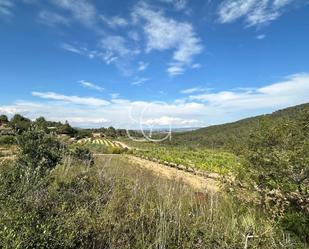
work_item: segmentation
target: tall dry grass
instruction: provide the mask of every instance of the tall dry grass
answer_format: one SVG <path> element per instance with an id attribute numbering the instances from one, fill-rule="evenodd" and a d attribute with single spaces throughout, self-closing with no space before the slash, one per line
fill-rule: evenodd
<path id="1" fill-rule="evenodd" d="M 32 188 L 20 194 L 19 189 L 27 189 L 27 186 L 21 186 L 17 183 L 7 182 L 12 177 L 13 165 L 8 165 L 1 167 L 0 182 L 0 238 L 0 248 L 132 248 L 253 248 L 300 248 L 305 246 L 298 243 L 278 229 L 259 212 L 250 207 L 244 207 L 227 196 L 214 193 L 201 194 L 196 192 L 180 182 L 166 180 L 127 162 L 123 156 L 108 156 L 98 158 L 94 166 L 78 164 L 68 158 L 43 180 L 39 189 Z"/>

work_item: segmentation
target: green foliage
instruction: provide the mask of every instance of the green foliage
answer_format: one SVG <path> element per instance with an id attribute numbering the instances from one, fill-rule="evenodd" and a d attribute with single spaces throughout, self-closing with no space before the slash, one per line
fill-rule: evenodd
<path id="1" fill-rule="evenodd" d="M 4 124 L 8 124 L 9 122 L 8 117 L 5 115 L 0 115 L 0 125 Z"/>
<path id="2" fill-rule="evenodd" d="M 302 244 L 288 237 L 284 237 L 278 229 L 261 214 L 248 207 L 243 206 L 229 198 L 215 194 L 205 195 L 203 200 L 196 199 L 194 191 L 181 184 L 157 178 L 148 172 L 143 171 L 121 159 L 107 157 L 101 159 L 95 167 L 87 167 L 66 163 L 57 167 L 53 172 L 41 178 L 40 184 L 36 188 L 32 188 L 20 181 L 20 177 L 14 164 L 0 165 L 0 248 L 142 248 L 215 248 L 244 248 L 246 234 L 255 236 L 247 242 L 250 248 L 306 248 Z"/>
<path id="3" fill-rule="evenodd" d="M 57 130 L 57 133 L 60 134 L 64 134 L 72 137 L 76 135 L 77 133 L 77 132 L 74 128 L 73 129 L 67 121 L 65 124 L 59 126 Z"/>
<path id="4" fill-rule="evenodd" d="M 113 127 L 109 127 L 106 131 L 106 133 L 105 131 L 106 136 L 113 138 L 117 137 L 117 132 L 115 128 Z"/>
<path id="5" fill-rule="evenodd" d="M 269 212 L 274 213 L 275 217 L 280 217 L 285 227 L 295 232 L 305 240 L 309 241 L 308 231 L 309 223 L 309 152 L 309 127 L 309 112 L 304 112 L 296 118 L 292 120 L 288 119 L 283 119 L 275 123 L 270 122 L 267 118 L 261 122 L 260 127 L 251 134 L 249 142 L 244 154 L 248 162 L 247 166 L 249 178 L 254 183 L 256 183 L 261 199 L 261 203 Z"/>
<path id="6" fill-rule="evenodd" d="M 53 135 L 47 134 L 43 131 L 36 128 L 37 127 L 33 127 L 28 130 L 17 136 L 18 153 L 16 163 L 23 168 L 43 174 L 47 171 L 52 169 L 61 161 L 64 148 L 60 143 Z"/>
<path id="7" fill-rule="evenodd" d="M 252 134 L 250 138 L 247 156 L 251 167 L 258 173 L 257 182 L 261 188 L 267 188 L 271 189 L 278 188 L 285 191 L 298 191 L 302 192 L 306 191 L 306 187 L 304 184 L 308 179 L 309 175 L 309 143 L 308 139 L 309 133 L 305 134 L 303 131 L 302 123 L 299 121 L 292 121 L 286 120 L 273 125 L 267 121 L 263 122 L 258 130 Z"/>
<path id="8" fill-rule="evenodd" d="M 79 131 L 84 131 L 89 132 L 91 133 L 87 136 L 91 138 L 91 134 L 94 133 L 100 133 L 104 135 L 105 136 L 112 138 L 122 138 L 127 137 L 127 130 L 125 129 L 116 129 L 113 127 L 106 128 L 102 127 L 103 128 L 91 129 L 83 129 Z M 142 135 L 141 133 L 134 130 L 130 130 L 129 132 L 131 136 L 136 137 L 142 137 Z"/>
<path id="9" fill-rule="evenodd" d="M 20 134 L 25 131 L 29 129 L 31 125 L 31 120 L 22 116 L 23 115 L 17 114 L 11 119 L 10 124 L 10 126 L 19 134 Z"/>
<path id="10" fill-rule="evenodd" d="M 5 136 L 0 136 L 0 144 L 1 146 L 5 146 L 12 145 L 16 143 L 16 140 L 14 136 L 10 136 L 4 135 Z"/>
<path id="11" fill-rule="evenodd" d="M 68 154 L 75 160 L 77 164 L 82 164 L 89 165 L 89 166 L 94 164 L 94 159 L 92 153 L 88 147 L 86 146 L 78 145 L 74 145 L 70 147 L 69 152 Z"/>
<path id="12" fill-rule="evenodd" d="M 177 133 L 173 133 L 173 136 L 171 142 L 167 141 L 165 143 L 173 145 L 185 146 L 194 148 L 198 148 L 205 147 L 213 149 L 214 148 L 226 148 L 233 152 L 242 153 L 242 150 L 250 136 L 253 131 L 259 127 L 260 120 L 266 117 L 273 123 L 280 122 L 283 118 L 293 119 L 297 119 L 301 114 L 304 110 L 309 110 L 309 104 L 305 104 L 296 106 L 277 111 L 271 114 L 258 116 L 237 121 L 237 122 L 211 126 L 188 132 Z"/>
<path id="13" fill-rule="evenodd" d="M 143 149 L 133 151 L 137 155 L 142 155 L 150 158 L 154 158 L 158 159 L 163 162 L 164 161 L 183 165 L 185 166 L 207 171 L 223 174 L 234 172 L 238 172 L 241 166 L 240 161 L 237 157 L 230 153 L 217 150 L 201 149 L 189 149 L 185 147 L 157 146 L 153 146 L 147 149 L 142 145 L 140 146 L 145 148 Z"/>
<path id="14" fill-rule="evenodd" d="M 92 132 L 90 130 L 86 129 L 78 129 L 77 132 L 76 136 L 78 139 L 82 139 L 85 138 L 90 137 L 92 136 Z"/>
<path id="15" fill-rule="evenodd" d="M 267 212 L 268 217 L 254 205 L 247 205 L 222 194 L 207 193 L 198 198 L 195 192 L 182 184 L 164 179 L 159 179 L 147 172 L 129 164 L 125 157 L 112 155 L 98 159 L 94 165 L 91 150 L 100 153 L 114 153 L 123 152 L 118 150 L 111 151 L 111 146 L 91 145 L 89 147 L 73 146 L 68 150 L 51 134 L 47 134 L 46 127 L 52 125 L 58 128 L 64 126 L 60 123 L 51 123 L 40 118 L 31 126 L 16 130 L 22 133 L 17 136 L 19 151 L 15 162 L 0 161 L 0 248 L 215 248 L 244 248 L 246 238 L 250 237 L 247 248 L 309 248 L 297 240 L 299 236 L 303 241 L 308 241 L 309 218 L 308 213 L 309 115 L 294 108 L 276 113 L 261 121 L 261 117 L 236 124 L 232 130 L 230 125 L 218 127 L 212 138 L 199 140 L 199 131 L 183 136 L 185 146 L 155 145 L 150 143 L 142 144 L 143 149 L 133 152 L 148 157 L 224 174 L 241 172 L 241 180 L 256 183 L 260 196 L 260 200 Z M 241 165 L 238 157 L 223 151 L 202 149 L 195 146 L 225 146 L 233 140 L 237 151 L 245 157 L 247 164 Z M 22 127 L 29 122 L 21 116 L 16 116 L 13 127 Z M 117 130 L 110 129 L 111 136 L 117 136 Z M 283 229 L 287 229 L 293 234 L 286 234 Z M 65 124 L 64 130 L 69 129 L 69 124 Z M 232 136 L 225 136 L 230 131 Z M 237 137 L 245 134 L 242 139 Z"/>
<path id="16" fill-rule="evenodd" d="M 45 132 L 48 132 L 48 123 L 45 119 L 44 117 L 40 117 L 36 119 L 34 123 L 34 124 L 37 128 L 38 129 L 39 129 Z"/>
<path id="17" fill-rule="evenodd" d="M 108 145 L 102 144 L 98 144 L 90 142 L 83 145 L 84 147 L 88 148 L 91 152 L 99 154 L 121 154 L 126 152 L 129 150 L 126 148 L 122 148 L 112 144 Z"/>

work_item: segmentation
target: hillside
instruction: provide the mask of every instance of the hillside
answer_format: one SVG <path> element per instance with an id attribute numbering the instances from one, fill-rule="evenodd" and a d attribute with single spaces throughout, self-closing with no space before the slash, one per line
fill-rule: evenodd
<path id="1" fill-rule="evenodd" d="M 292 119 L 297 118 L 303 110 L 309 110 L 309 103 L 299 105 L 276 111 L 270 114 L 262 115 L 257 116 L 240 120 L 235 122 L 218 125 L 211 126 L 203 128 L 188 132 L 174 133 L 171 143 L 173 145 L 182 145 L 186 144 L 195 147 L 201 147 L 218 148 L 226 146 L 229 142 L 234 141 L 240 142 L 244 140 L 248 137 L 252 130 L 258 127 L 261 119 L 266 118 L 271 121 L 275 122 L 279 119 L 285 118 Z"/>

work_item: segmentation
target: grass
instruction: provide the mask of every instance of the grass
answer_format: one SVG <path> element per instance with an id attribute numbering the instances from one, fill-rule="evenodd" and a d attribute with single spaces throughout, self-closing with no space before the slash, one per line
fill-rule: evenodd
<path id="1" fill-rule="evenodd" d="M 12 181 L 17 175 L 13 164 L 0 165 L 0 235 L 0 248 L 156 248 L 245 248 L 247 235 L 253 236 L 248 242 L 248 248 L 306 248 L 298 243 L 278 229 L 275 224 L 258 211 L 250 207 L 245 207 L 236 202 L 232 198 L 222 194 L 198 194 L 182 183 L 159 178 L 148 172 L 128 163 L 122 156 L 115 156 L 109 155 L 97 159 L 95 165 L 90 167 L 80 164 L 75 164 L 68 158 L 41 181 L 31 184 L 26 181 Z"/>
<path id="2" fill-rule="evenodd" d="M 16 152 L 17 148 L 15 146 L 9 145 L 3 145 L 1 146 L 0 147 L 0 157 L 4 157 L 11 156 L 15 154 L 16 154 Z"/>

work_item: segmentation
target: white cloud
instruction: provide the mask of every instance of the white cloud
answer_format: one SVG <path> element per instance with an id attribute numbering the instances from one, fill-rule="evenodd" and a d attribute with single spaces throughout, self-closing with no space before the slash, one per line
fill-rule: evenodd
<path id="1" fill-rule="evenodd" d="M 184 69 L 183 65 L 179 64 L 172 64 L 167 68 L 167 73 L 168 71 L 169 75 L 173 76 L 182 75 L 185 71 L 185 67 Z"/>
<path id="2" fill-rule="evenodd" d="M 134 41 L 136 41 L 136 42 L 140 40 L 140 36 L 138 32 L 134 30 L 130 30 L 128 33 L 128 37 Z"/>
<path id="3" fill-rule="evenodd" d="M 220 92 L 209 92 L 201 94 L 193 94 L 182 99 L 169 102 L 156 102 L 121 99 L 116 95 L 109 101 L 101 99 L 87 97 L 69 96 L 51 92 L 43 93 L 34 92 L 33 95 L 40 98 L 39 101 L 34 102 L 19 101 L 10 105 L 0 105 L 0 112 L 5 113 L 11 116 L 16 113 L 22 114 L 32 119 L 44 115 L 47 119 L 73 122 L 74 126 L 113 126 L 125 128 L 138 128 L 141 124 L 157 126 L 163 125 L 168 126 L 170 123 L 174 128 L 188 126 L 202 126 L 234 121 L 243 118 L 273 111 L 298 104 L 309 102 L 309 74 L 295 74 L 284 79 L 284 80 L 255 89 L 222 91 Z"/>
<path id="4" fill-rule="evenodd" d="M 102 53 L 95 50 L 89 50 L 88 48 L 79 46 L 75 46 L 67 43 L 62 43 L 61 45 L 60 43 L 60 48 L 61 48 L 67 51 L 81 55 L 85 56 L 91 59 L 96 58 L 104 58 L 105 54 Z"/>
<path id="5" fill-rule="evenodd" d="M 95 7 L 88 1 L 84 0 L 50 0 L 52 3 L 61 8 L 70 11 L 75 19 L 79 21 L 83 24 L 87 26 L 90 26 L 94 24 L 96 20 L 97 16 L 97 12 Z"/>
<path id="6" fill-rule="evenodd" d="M 172 127 L 177 127 L 192 126 L 194 120 L 193 116 L 202 111 L 203 104 L 186 103 L 184 104 L 170 104 L 162 102 L 132 101 L 123 99 L 116 99 L 111 101 L 110 105 L 102 106 L 84 105 L 75 104 L 63 105 L 62 100 L 45 102 L 17 103 L 11 105 L 1 106 L 0 104 L 0 112 L 5 113 L 11 116 L 16 113 L 19 113 L 28 117 L 34 119 L 40 116 L 45 116 L 48 120 L 63 121 L 67 120 L 75 126 L 94 127 L 103 126 L 107 127 L 111 125 L 121 128 L 139 128 L 140 124 L 151 123 L 159 126 L 167 124 L 172 121 Z"/>
<path id="7" fill-rule="evenodd" d="M 12 9 L 14 6 L 14 4 L 12 0 L 0 0 L 0 16 L 11 16 L 12 14 Z"/>
<path id="8" fill-rule="evenodd" d="M 133 85 L 141 85 L 150 79 L 146 78 L 140 78 L 139 77 L 135 78 L 135 80 L 130 84 Z"/>
<path id="9" fill-rule="evenodd" d="M 200 65 L 202 64 L 196 63 L 192 65 L 191 68 L 196 69 L 203 67 Z"/>
<path id="10" fill-rule="evenodd" d="M 121 36 L 108 36 L 101 40 L 101 46 L 105 51 L 105 52 L 102 58 L 108 64 L 115 62 L 117 67 L 125 73 L 126 69 L 124 65 L 125 65 L 127 60 L 131 59 L 134 56 L 140 53 L 140 51 L 136 48 L 131 47 L 128 45 L 130 45 L 126 39 Z M 123 61 L 118 61 L 121 59 Z"/>
<path id="11" fill-rule="evenodd" d="M 130 54 L 131 52 L 129 48 L 127 48 L 126 44 L 127 44 L 125 39 L 123 37 L 119 36 L 108 36 L 102 40 L 101 43 L 102 48 L 103 48 L 112 53 L 118 55 L 122 57 L 124 57 Z"/>
<path id="12" fill-rule="evenodd" d="M 173 57 L 174 62 L 182 65 L 177 67 L 179 68 L 181 67 L 184 71 L 187 66 L 191 64 L 193 59 L 195 55 L 199 54 L 202 50 L 202 46 L 200 40 L 197 36 L 191 24 L 186 22 L 179 22 L 171 18 L 165 17 L 163 13 L 159 11 L 155 11 L 150 8 L 146 5 L 139 4 L 133 13 L 133 18 L 137 23 L 140 19 L 146 22 L 143 27 L 146 36 L 147 42 L 147 51 L 149 52 L 155 50 L 161 51 L 170 49 L 174 50 Z M 167 71 L 174 75 L 175 75 L 175 67 L 173 67 Z"/>
<path id="13" fill-rule="evenodd" d="M 72 44 L 64 43 L 60 44 L 60 48 L 61 48 L 72 53 L 73 53 L 88 57 L 89 59 L 93 59 L 97 58 L 102 60 L 107 64 L 115 63 L 119 58 L 119 56 L 124 56 L 130 52 L 126 47 L 116 46 L 114 46 L 111 40 L 105 40 L 103 46 L 101 47 L 103 47 L 105 51 L 101 52 L 97 50 L 91 50 L 85 47 L 81 46 L 71 45 Z"/>
<path id="14" fill-rule="evenodd" d="M 273 3 L 275 7 L 281 7 L 286 5 L 292 2 L 293 1 L 295 0 L 274 0 L 274 3 Z"/>
<path id="15" fill-rule="evenodd" d="M 288 77 L 286 80 L 253 90 L 237 91 L 225 91 L 214 93 L 209 93 L 194 95 L 192 95 L 188 98 L 192 101 L 197 101 L 221 108 L 245 110 L 248 109 L 279 108 L 285 107 L 302 103 L 309 101 L 309 74 L 296 74 Z"/>
<path id="16" fill-rule="evenodd" d="M 120 95 L 119 93 L 111 93 L 110 95 L 112 99 L 118 99 Z"/>
<path id="17" fill-rule="evenodd" d="M 192 126 L 201 123 L 197 120 L 193 119 L 185 119 L 168 116 L 161 116 L 161 117 L 153 119 L 150 119 L 142 121 L 142 125 L 143 124 L 151 126 L 167 126 L 172 125 L 170 126 L 177 125 L 178 127 L 181 126 Z"/>
<path id="18" fill-rule="evenodd" d="M 176 10 L 181 10 L 186 9 L 187 5 L 187 0 L 160 0 L 163 2 L 172 4 Z"/>
<path id="19" fill-rule="evenodd" d="M 44 10 L 39 13 L 39 21 L 44 24 L 50 26 L 54 26 L 58 24 L 63 24 L 61 25 L 69 26 L 70 24 L 70 20 L 67 18 L 56 13 Z"/>
<path id="20" fill-rule="evenodd" d="M 190 94 L 194 93 L 201 92 L 209 91 L 209 89 L 207 89 L 199 87 L 193 87 L 195 88 L 191 88 L 185 89 L 180 91 L 180 93 L 185 94 Z"/>
<path id="21" fill-rule="evenodd" d="M 82 127 L 84 126 L 88 127 L 90 126 L 97 125 L 101 126 L 111 121 L 108 121 L 110 120 L 104 118 L 88 117 L 69 116 L 68 116 L 66 120 L 69 120 L 71 124 L 76 124 Z"/>
<path id="22" fill-rule="evenodd" d="M 104 89 L 104 88 L 93 83 L 83 80 L 79 81 L 79 83 L 84 87 L 90 89 L 99 91 L 103 91 Z"/>
<path id="23" fill-rule="evenodd" d="M 220 4 L 218 13 L 219 17 L 219 21 L 222 23 L 228 23 L 238 20 L 236 19 L 244 18 L 247 26 L 257 26 L 268 23 L 275 20 L 282 15 L 285 10 L 291 5 L 297 1 L 295 0 L 225 0 Z"/>
<path id="24" fill-rule="evenodd" d="M 150 64 L 142 61 L 139 62 L 138 71 L 143 71 L 147 69 L 149 65 Z"/>
<path id="25" fill-rule="evenodd" d="M 69 103 L 80 105 L 99 106 L 104 106 L 109 105 L 109 102 L 105 100 L 91 97 L 87 97 L 71 96 L 64 95 L 52 92 L 32 92 L 32 95 L 35 96 L 45 99 L 60 101 L 63 101 Z"/>
<path id="26" fill-rule="evenodd" d="M 266 35 L 262 34 L 259 35 L 258 36 L 257 34 L 256 39 L 261 40 L 265 39 L 266 37 Z"/>
<path id="27" fill-rule="evenodd" d="M 128 26 L 128 24 L 129 24 L 127 20 L 121 17 L 117 16 L 115 16 L 110 18 L 103 16 L 105 15 L 100 15 L 101 20 L 111 28 L 124 27 Z"/>

